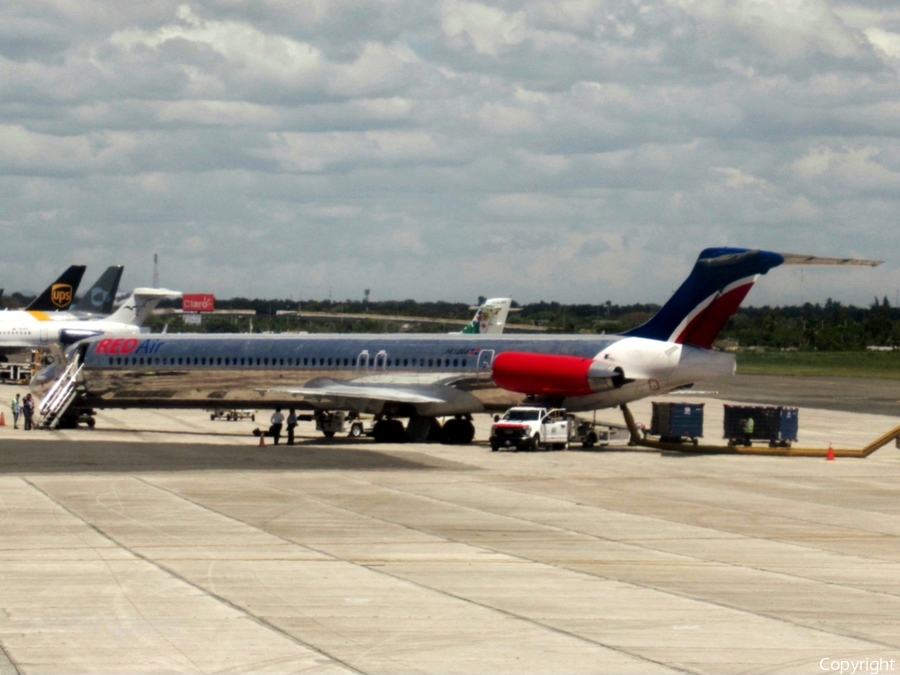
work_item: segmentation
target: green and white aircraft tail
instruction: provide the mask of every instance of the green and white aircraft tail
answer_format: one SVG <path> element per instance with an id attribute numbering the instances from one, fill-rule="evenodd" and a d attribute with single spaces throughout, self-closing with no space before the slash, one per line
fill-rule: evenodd
<path id="1" fill-rule="evenodd" d="M 511 298 L 492 298 L 484 302 L 481 306 L 470 308 L 477 310 L 473 319 L 467 327 L 460 332 L 464 334 L 499 334 L 503 332 L 511 305 Z"/>

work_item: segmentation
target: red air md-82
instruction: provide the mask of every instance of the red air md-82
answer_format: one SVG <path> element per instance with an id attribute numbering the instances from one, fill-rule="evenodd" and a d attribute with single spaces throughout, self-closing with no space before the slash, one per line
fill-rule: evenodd
<path id="1" fill-rule="evenodd" d="M 36 377 L 33 386 L 40 395 L 58 380 L 55 396 L 62 404 L 49 415 L 75 415 L 78 408 L 167 407 L 294 407 L 325 411 L 351 411 L 376 415 L 375 439 L 382 441 L 440 439 L 453 443 L 469 443 L 474 436 L 471 414 L 502 410 L 528 401 L 579 411 L 612 407 L 734 372 L 734 356 L 711 350 L 713 342 L 760 275 L 782 264 L 878 264 L 865 261 L 814 258 L 749 249 L 713 248 L 702 251 L 690 275 L 663 308 L 645 324 L 620 335 L 400 335 L 396 334 L 222 335 L 168 335 L 116 338 L 108 336 L 81 341 L 67 351 L 69 370 L 63 373 L 64 363 L 51 366 Z M 58 395 L 68 388 L 72 395 Z"/>

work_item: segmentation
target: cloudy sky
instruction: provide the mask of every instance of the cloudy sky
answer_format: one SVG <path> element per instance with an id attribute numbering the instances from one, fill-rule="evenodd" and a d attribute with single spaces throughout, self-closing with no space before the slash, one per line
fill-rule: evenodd
<path id="1" fill-rule="evenodd" d="M 169 288 L 227 296 L 357 299 L 370 287 L 373 299 L 414 298 L 473 302 L 478 295 L 510 295 L 523 302 L 663 302 L 686 274 L 702 247 L 724 245 L 887 260 L 878 270 L 773 270 L 750 295 L 750 304 L 835 300 L 868 305 L 874 295 L 900 299 L 900 6 L 878 0 L 833 3 L 819 0 L 548 0 L 491 2 L 399 0 L 227 0 L 212 2 L 87 0 L 0 2 L 0 287 L 39 290 L 72 261 L 88 264 L 87 283 L 110 264 L 125 264 L 124 288 L 152 283 L 152 253 L 159 253 L 161 282 Z"/>

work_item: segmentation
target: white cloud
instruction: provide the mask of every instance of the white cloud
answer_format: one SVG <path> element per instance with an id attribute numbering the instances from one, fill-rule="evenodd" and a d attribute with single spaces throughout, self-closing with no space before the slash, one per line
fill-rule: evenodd
<path id="1" fill-rule="evenodd" d="M 525 17 L 524 12 L 507 13 L 500 9 L 483 4 L 458 0 L 445 0 L 441 12 L 443 29 L 449 37 L 457 39 L 467 38 L 478 53 L 495 56 L 504 48 L 521 43 L 525 38 Z"/>
<path id="2" fill-rule="evenodd" d="M 741 189 L 753 186 L 758 187 L 767 187 L 767 182 L 754 176 L 748 174 L 737 168 L 729 167 L 716 167 L 712 171 L 723 176 L 723 185 L 732 189 Z"/>
<path id="3" fill-rule="evenodd" d="M 524 131 L 534 128 L 536 121 L 533 114 L 524 108 L 492 103 L 488 103 L 481 108 L 478 115 L 483 125 L 488 131 L 500 134 L 510 134 Z"/>
<path id="4" fill-rule="evenodd" d="M 837 182 L 843 187 L 856 186 L 861 190 L 884 189 L 895 189 L 900 186 L 900 171 L 892 171 L 877 160 L 882 150 L 871 145 L 839 152 L 827 148 L 817 149 L 794 163 L 792 167 L 798 174 L 807 180 L 824 177 Z"/>
<path id="5" fill-rule="evenodd" d="M 900 58 L 900 34 L 882 29 L 883 28 L 873 27 L 865 30 L 864 32 L 869 41 L 888 56 L 894 59 Z"/>
<path id="6" fill-rule="evenodd" d="M 377 164 L 397 162 L 409 163 L 428 160 L 438 157 L 438 146 L 430 136 L 423 132 L 381 131 L 341 132 L 306 134 L 300 133 L 271 134 L 271 148 L 261 154 L 277 159 L 288 171 L 316 172 L 324 171 L 337 165 L 349 163 Z"/>
<path id="7" fill-rule="evenodd" d="M 727 0 L 669 0 L 672 4 L 705 21 L 710 28 L 727 26 L 758 41 L 762 45 L 780 58 L 795 59 L 813 52 L 821 52 L 841 58 L 859 55 L 862 46 L 860 37 L 847 27 L 824 0 L 747 0 L 743 2 L 731 2 Z"/>

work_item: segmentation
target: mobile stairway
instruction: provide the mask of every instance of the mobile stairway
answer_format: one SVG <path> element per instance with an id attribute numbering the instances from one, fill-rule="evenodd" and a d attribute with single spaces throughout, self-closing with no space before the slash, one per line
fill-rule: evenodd
<path id="1" fill-rule="evenodd" d="M 38 411 L 41 419 L 38 428 L 51 430 L 58 428 L 65 414 L 78 395 L 84 391 L 82 376 L 83 363 L 79 353 L 71 362 L 65 371 L 54 383 L 44 398 Z"/>

